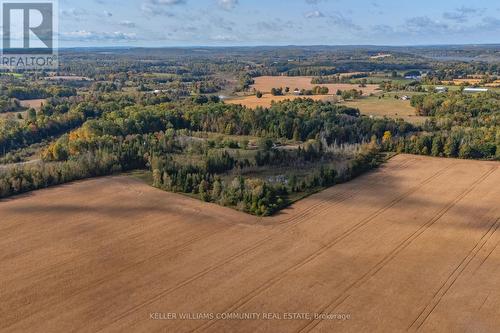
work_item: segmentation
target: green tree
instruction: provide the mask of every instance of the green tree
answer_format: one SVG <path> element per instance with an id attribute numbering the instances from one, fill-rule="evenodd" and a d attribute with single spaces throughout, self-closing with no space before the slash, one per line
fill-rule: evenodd
<path id="1" fill-rule="evenodd" d="M 443 142 L 441 136 L 435 136 L 433 139 L 432 147 L 431 152 L 432 156 L 433 156 L 437 157 L 442 156 L 443 150 Z"/>
<path id="2" fill-rule="evenodd" d="M 444 146 L 444 154 L 448 157 L 458 157 L 459 153 L 460 145 L 460 141 L 457 137 L 449 135 Z"/>
<path id="3" fill-rule="evenodd" d="M 206 180 L 202 180 L 199 185 L 198 191 L 201 199 L 202 200 L 206 202 L 209 202 L 210 200 L 210 190 L 208 182 Z"/>
<path id="4" fill-rule="evenodd" d="M 28 111 L 27 116 L 28 114 L 28 120 L 33 121 L 37 120 L 36 119 L 36 110 L 32 108 L 31 107 Z"/>
<path id="5" fill-rule="evenodd" d="M 218 179 L 216 179 L 213 184 L 212 193 L 211 192 L 212 200 L 216 201 L 220 200 L 223 189 L 223 187 L 221 181 Z"/>

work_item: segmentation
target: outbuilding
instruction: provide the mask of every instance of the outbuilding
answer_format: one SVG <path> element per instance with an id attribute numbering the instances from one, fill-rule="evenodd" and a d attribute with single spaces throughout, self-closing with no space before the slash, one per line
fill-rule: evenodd
<path id="1" fill-rule="evenodd" d="M 464 88 L 463 92 L 468 93 L 480 93 L 486 92 L 490 91 L 486 88 Z"/>

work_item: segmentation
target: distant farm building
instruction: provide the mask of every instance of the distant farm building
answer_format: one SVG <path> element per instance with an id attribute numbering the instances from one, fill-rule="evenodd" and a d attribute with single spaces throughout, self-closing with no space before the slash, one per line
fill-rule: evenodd
<path id="1" fill-rule="evenodd" d="M 488 89 L 486 88 L 464 88 L 463 92 L 468 93 L 479 93 L 488 92 Z"/>
<path id="2" fill-rule="evenodd" d="M 447 87 L 443 87 L 439 86 L 440 87 L 435 87 L 435 91 L 439 93 L 443 93 L 448 92 L 448 88 Z"/>
<path id="3" fill-rule="evenodd" d="M 392 57 L 392 54 L 391 54 L 377 53 L 379 54 L 369 57 L 372 59 L 380 59 L 390 57 Z"/>

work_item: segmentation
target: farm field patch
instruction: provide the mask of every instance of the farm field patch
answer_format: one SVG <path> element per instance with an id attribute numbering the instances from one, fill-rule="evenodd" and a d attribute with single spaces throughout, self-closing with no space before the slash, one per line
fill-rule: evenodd
<path id="1" fill-rule="evenodd" d="M 316 86 L 325 86 L 329 88 L 329 94 L 335 94 L 339 90 L 352 90 L 350 89 L 362 90 L 364 95 L 367 96 L 378 91 L 379 86 L 375 84 L 370 84 L 365 87 L 361 87 L 356 84 L 312 84 L 311 81 L 313 77 L 306 76 L 300 77 L 276 76 L 263 76 L 254 78 L 255 84 L 251 86 L 253 88 L 264 93 L 270 93 L 272 88 L 289 87 L 292 92 L 296 89 L 304 89 L 308 90 L 313 88 Z"/>
<path id="2" fill-rule="evenodd" d="M 391 97 L 385 97 L 381 99 L 377 97 L 369 97 L 351 101 L 345 101 L 343 104 L 350 107 L 357 108 L 361 111 L 362 114 L 375 117 L 385 117 L 396 119 L 403 119 L 408 122 L 416 124 L 424 123 L 427 117 L 417 116 L 415 109 L 410 104 L 409 100 L 405 101 Z"/>
<path id="3" fill-rule="evenodd" d="M 20 103 L 22 107 L 27 108 L 32 108 L 36 110 L 40 110 L 42 106 L 46 101 L 45 99 L 33 99 L 31 100 L 20 100 Z"/>

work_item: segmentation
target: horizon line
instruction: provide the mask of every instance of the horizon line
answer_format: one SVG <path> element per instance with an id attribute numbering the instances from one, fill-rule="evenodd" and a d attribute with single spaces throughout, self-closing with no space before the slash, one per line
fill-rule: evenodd
<path id="1" fill-rule="evenodd" d="M 60 50 L 69 49 L 91 49 L 120 48 L 124 49 L 129 48 L 142 49 L 146 48 L 151 49 L 182 48 L 186 49 L 191 48 L 248 48 L 271 47 L 281 48 L 286 47 L 365 47 L 396 48 L 429 47 L 448 47 L 473 46 L 477 47 L 486 46 L 500 46 L 500 42 L 496 43 L 475 43 L 453 44 L 418 44 L 396 45 L 370 44 L 289 44 L 285 45 L 275 44 L 249 45 L 193 45 L 149 46 L 144 46 L 132 45 L 128 46 L 124 45 L 104 45 L 100 46 L 96 45 L 92 46 L 71 46 L 59 47 Z"/>

